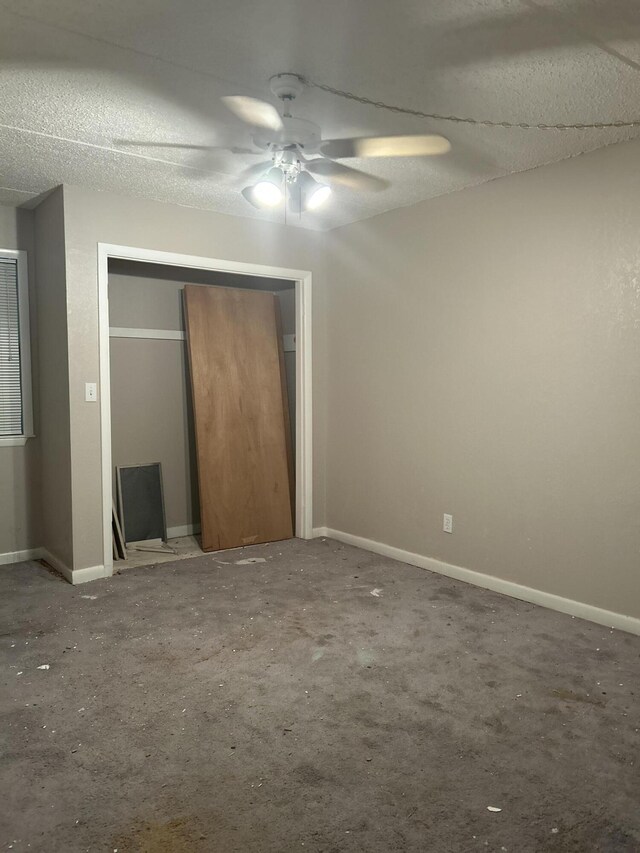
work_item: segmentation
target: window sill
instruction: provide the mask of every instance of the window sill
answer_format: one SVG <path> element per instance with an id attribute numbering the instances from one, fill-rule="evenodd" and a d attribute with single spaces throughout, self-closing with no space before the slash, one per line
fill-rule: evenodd
<path id="1" fill-rule="evenodd" d="M 36 437 L 33 435 L 22 435 L 20 436 L 8 436 L 0 437 L 0 447 L 9 446 L 24 446 L 29 439 Z"/>

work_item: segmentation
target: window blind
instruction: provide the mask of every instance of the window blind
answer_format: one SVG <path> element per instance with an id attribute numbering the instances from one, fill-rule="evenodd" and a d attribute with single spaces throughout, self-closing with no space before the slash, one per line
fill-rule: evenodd
<path id="1" fill-rule="evenodd" d="M 0 436 L 20 436 L 23 432 L 23 395 L 21 367 L 17 260 L 0 257 Z"/>

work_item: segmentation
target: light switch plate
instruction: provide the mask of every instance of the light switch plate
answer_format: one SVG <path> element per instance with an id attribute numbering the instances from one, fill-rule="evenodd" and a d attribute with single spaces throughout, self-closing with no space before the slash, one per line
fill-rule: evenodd
<path id="1" fill-rule="evenodd" d="M 85 385 L 85 402 L 97 402 L 97 383 L 93 382 L 86 382 Z"/>

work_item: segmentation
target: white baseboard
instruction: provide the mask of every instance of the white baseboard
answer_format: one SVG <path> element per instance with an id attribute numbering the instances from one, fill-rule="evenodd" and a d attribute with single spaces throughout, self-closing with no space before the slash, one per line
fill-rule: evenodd
<path id="1" fill-rule="evenodd" d="M 17 551 L 1 553 L 0 556 L 0 566 L 42 558 L 42 548 L 35 548 L 33 549 L 29 549 Z"/>
<path id="2" fill-rule="evenodd" d="M 314 537 L 326 537 L 440 574 L 509 596 L 573 616 L 640 636 L 640 619 L 600 608 L 489 575 L 443 562 L 368 539 L 326 527 L 314 528 Z"/>
<path id="3" fill-rule="evenodd" d="M 167 538 L 170 539 L 199 534 L 201 532 L 201 528 L 200 524 L 189 524 L 167 528 Z"/>
<path id="4" fill-rule="evenodd" d="M 0 565 L 13 562 L 14 563 L 41 559 L 45 561 L 68 581 L 73 584 L 73 573 L 71 569 L 59 559 L 42 547 L 38 548 L 14 552 L 10 552 L 0 555 Z"/>
<path id="5" fill-rule="evenodd" d="M 41 548 L 38 557 L 44 560 L 64 577 L 71 585 L 76 585 L 98 579 L 107 577 L 111 575 L 111 571 L 104 566 L 100 565 L 79 569 L 72 570 L 64 563 L 45 548 Z"/>
<path id="6" fill-rule="evenodd" d="M 99 579 L 103 579 L 112 575 L 112 572 L 103 565 L 97 565 L 80 569 L 74 569 L 72 572 L 71 584 L 76 585 Z"/>

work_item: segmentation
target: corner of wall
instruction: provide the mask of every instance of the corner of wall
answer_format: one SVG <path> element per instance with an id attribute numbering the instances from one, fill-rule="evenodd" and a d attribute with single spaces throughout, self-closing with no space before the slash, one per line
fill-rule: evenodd
<path id="1" fill-rule="evenodd" d="M 35 257 L 35 286 L 38 323 L 39 407 L 41 502 L 41 544 L 48 553 L 55 553 L 63 565 L 72 566 L 71 462 L 69 403 L 69 363 L 67 321 L 66 255 L 63 187 L 59 186 L 46 196 L 34 211 Z"/>

